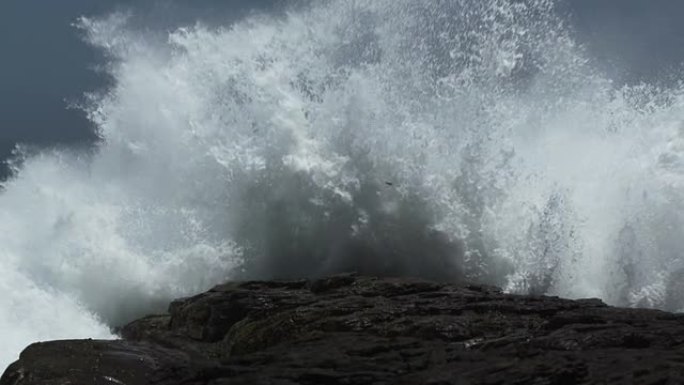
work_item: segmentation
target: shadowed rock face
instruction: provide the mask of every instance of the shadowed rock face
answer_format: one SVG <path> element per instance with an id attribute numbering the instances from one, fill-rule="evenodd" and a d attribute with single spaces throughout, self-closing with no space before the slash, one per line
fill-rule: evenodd
<path id="1" fill-rule="evenodd" d="M 568 300 L 556 298 L 507 295 L 492 287 L 451 285 L 401 278 L 374 278 L 345 275 L 310 281 L 228 283 L 191 298 L 177 300 L 170 305 L 168 314 L 145 317 L 120 329 L 122 341 L 59 341 L 35 344 L 27 348 L 0 380 L 0 385 L 57 384 L 165 384 L 273 384 L 281 385 L 310 384 L 595 384 L 613 383 L 684 384 L 684 316 L 653 310 L 610 308 L 598 300 Z"/>

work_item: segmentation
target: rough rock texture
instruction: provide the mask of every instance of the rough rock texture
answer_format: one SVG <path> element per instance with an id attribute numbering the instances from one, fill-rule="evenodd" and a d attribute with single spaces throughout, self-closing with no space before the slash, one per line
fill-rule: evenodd
<path id="1" fill-rule="evenodd" d="M 347 275 L 312 281 L 231 283 L 218 286 L 206 293 L 171 303 L 168 315 L 151 316 L 134 322 L 121 329 L 122 341 L 60 341 L 35 344 L 24 350 L 19 361 L 10 366 L 0 381 L 0 385 L 103 384 L 111 385 L 166 384 L 210 385 L 229 384 L 271 385 L 320 384 L 667 384 L 684 384 L 684 316 L 653 310 L 610 308 L 598 300 L 568 300 L 556 298 L 507 295 L 492 287 L 448 285 L 409 279 L 370 278 Z"/>

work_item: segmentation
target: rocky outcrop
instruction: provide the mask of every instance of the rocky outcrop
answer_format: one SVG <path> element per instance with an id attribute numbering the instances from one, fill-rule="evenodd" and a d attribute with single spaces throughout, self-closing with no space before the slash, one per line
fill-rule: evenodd
<path id="1" fill-rule="evenodd" d="M 0 385 L 100 384 L 105 385 L 182 384 L 194 385 L 247 384 L 293 385 L 298 384 L 603 384 L 684 384 L 684 316 L 653 310 L 612 308 L 595 299 L 573 301 L 553 297 L 508 295 L 493 287 L 452 285 L 400 278 L 374 278 L 345 275 L 310 281 L 228 283 L 202 294 L 171 303 L 168 314 L 146 317 L 121 328 L 122 341 L 77 340 L 40 343 L 29 346 L 1 378 Z"/>

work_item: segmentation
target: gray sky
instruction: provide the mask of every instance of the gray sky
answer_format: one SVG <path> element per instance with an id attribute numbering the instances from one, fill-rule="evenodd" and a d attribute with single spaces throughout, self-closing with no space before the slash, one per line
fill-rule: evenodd
<path id="1" fill-rule="evenodd" d="M 681 19 L 684 15 L 684 1 L 680 0 L 564 0 L 571 14 L 570 21 L 579 35 L 579 40 L 587 46 L 594 57 L 600 60 L 605 70 L 619 81 L 635 82 L 644 81 L 666 82 L 671 79 L 663 75 L 668 72 L 681 69 L 681 64 L 684 60 L 684 24 Z"/>
<path id="2" fill-rule="evenodd" d="M 140 22 L 158 24 L 169 27 L 199 19 L 211 21 L 237 17 L 252 9 L 266 9 L 283 0 L 136 0 L 1 0 L 0 5 L 0 45 L 2 52 L 0 63 L 0 159 L 4 159 L 18 141 L 41 146 L 58 144 L 93 143 L 92 128 L 80 111 L 66 109 L 68 101 L 78 101 L 84 91 L 94 90 L 105 86 L 108 79 L 90 69 L 102 60 L 98 53 L 82 42 L 71 23 L 80 15 L 98 15 L 123 7 L 134 6 Z M 593 56 L 599 58 L 605 70 L 619 81 L 666 81 L 662 74 L 684 63 L 684 24 L 680 20 L 684 12 L 684 0 L 565 0 L 564 13 L 577 32 L 579 40 L 586 44 Z M 5 172 L 0 166 L 0 176 Z"/>
<path id="3" fill-rule="evenodd" d="M 102 59 L 99 53 L 83 42 L 78 31 L 71 25 L 81 15 L 102 15 L 118 9 L 133 9 L 137 19 L 141 24 L 156 24 L 171 29 L 173 25 L 192 22 L 198 19 L 210 22 L 238 17 L 250 11 L 272 7 L 278 0 L 49 0 L 0 0 L 0 46 L 2 50 L 0 62 L 0 160 L 5 159 L 17 143 L 35 144 L 39 146 L 87 144 L 94 142 L 93 129 L 81 111 L 67 108 L 68 104 L 79 101 L 85 91 L 95 90 L 106 86 L 108 79 L 102 74 L 92 70 Z M 0 164 L 0 179 L 5 175 L 6 169 Z"/>

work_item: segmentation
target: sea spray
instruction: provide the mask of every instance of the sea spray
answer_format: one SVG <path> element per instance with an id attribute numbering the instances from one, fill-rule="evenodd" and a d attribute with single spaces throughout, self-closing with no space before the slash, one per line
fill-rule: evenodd
<path id="1" fill-rule="evenodd" d="M 43 339 L 111 336 L 107 328 L 160 309 L 169 299 L 198 292 L 226 279 L 307 277 L 354 270 L 369 274 L 410 275 L 453 281 L 468 280 L 497 284 L 513 292 L 601 298 L 613 304 L 678 309 L 684 304 L 678 282 L 684 265 L 681 256 L 684 101 L 679 87 L 663 90 L 647 85 L 619 88 L 597 70 L 554 10 L 554 2 L 544 0 L 446 1 L 359 0 L 306 3 L 279 17 L 259 15 L 219 28 L 197 24 L 172 31 L 165 42 L 130 25 L 125 14 L 79 21 L 88 41 L 107 52 L 113 87 L 89 96 L 85 108 L 101 139 L 96 150 L 86 153 L 56 150 L 26 156 L 0 196 L 0 280 L 6 293 L 0 301 L 0 325 L 8 344 L 0 364 L 8 363 L 25 344 Z"/>

